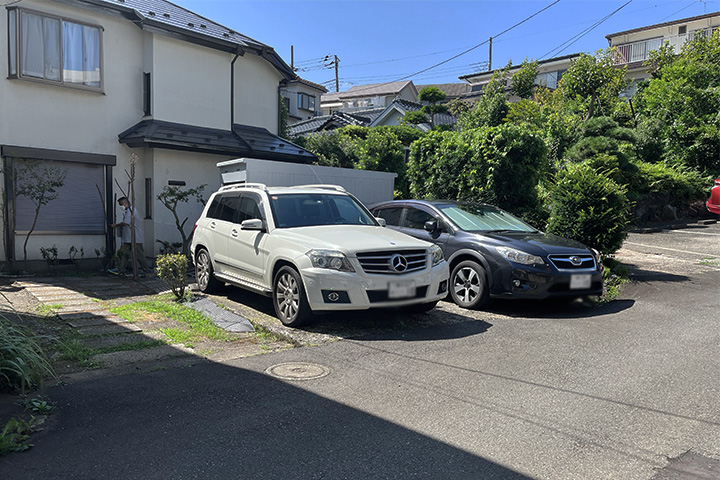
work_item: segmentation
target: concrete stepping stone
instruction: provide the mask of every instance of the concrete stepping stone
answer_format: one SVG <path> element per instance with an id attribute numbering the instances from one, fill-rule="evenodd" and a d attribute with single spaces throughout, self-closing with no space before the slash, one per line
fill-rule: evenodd
<path id="1" fill-rule="evenodd" d="M 139 350 L 115 352 L 97 355 L 92 357 L 92 361 L 101 364 L 106 367 L 112 367 L 147 361 L 153 361 L 168 358 L 193 355 L 192 350 L 179 346 L 167 346 L 162 346 Z"/>
<path id="2" fill-rule="evenodd" d="M 65 321 L 71 321 L 83 319 L 102 318 L 115 315 L 107 310 L 97 310 L 93 311 L 71 312 L 69 313 L 61 312 L 56 315 Z"/>
<path id="3" fill-rule="evenodd" d="M 78 328 L 77 331 L 80 335 L 85 336 L 119 334 L 137 332 L 142 332 L 141 328 L 135 325 L 127 323 L 129 324 L 117 324 L 93 326 Z"/>
<path id="4" fill-rule="evenodd" d="M 92 317 L 80 319 L 72 320 L 67 322 L 69 325 L 75 328 L 80 328 L 92 326 L 111 325 L 128 324 L 129 322 L 121 317 L 117 316 L 103 317 L 98 316 L 96 317 Z"/>
<path id="5" fill-rule="evenodd" d="M 141 333 L 130 333 L 126 335 L 111 336 L 107 337 L 89 338 L 82 341 L 83 344 L 91 348 L 97 348 L 116 347 L 120 345 L 133 344 L 157 340 Z"/>

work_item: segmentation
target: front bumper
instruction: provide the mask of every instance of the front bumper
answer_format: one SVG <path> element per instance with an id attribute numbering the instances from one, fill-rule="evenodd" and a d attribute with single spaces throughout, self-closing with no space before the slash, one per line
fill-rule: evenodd
<path id="1" fill-rule="evenodd" d="M 443 299 L 448 293 L 449 265 L 444 261 L 430 269 L 405 275 L 376 275 L 354 272 L 339 272 L 334 270 L 315 268 L 304 269 L 301 273 L 310 307 L 314 311 L 361 310 L 372 308 L 407 306 L 433 302 Z"/>
<path id="2" fill-rule="evenodd" d="M 540 299 L 566 297 L 594 296 L 603 294 L 603 273 L 598 269 L 587 271 L 568 272 L 555 270 L 517 267 L 513 268 L 508 267 L 503 269 L 496 275 L 495 282 L 491 291 L 491 296 L 497 298 Z"/>

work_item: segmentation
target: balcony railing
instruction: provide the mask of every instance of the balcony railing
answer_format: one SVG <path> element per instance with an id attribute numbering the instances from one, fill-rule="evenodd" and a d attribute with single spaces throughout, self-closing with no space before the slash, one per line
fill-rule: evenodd
<path id="1" fill-rule="evenodd" d="M 679 52 L 682 46 L 687 41 L 699 37 L 707 37 L 711 36 L 713 32 L 718 30 L 718 26 L 709 28 L 697 30 L 685 34 L 666 37 L 658 37 L 642 41 L 626 44 L 618 45 L 615 47 L 614 60 L 616 65 L 620 65 L 637 62 L 643 62 L 649 59 L 650 52 L 656 50 L 666 42 L 673 48 L 675 52 Z"/>

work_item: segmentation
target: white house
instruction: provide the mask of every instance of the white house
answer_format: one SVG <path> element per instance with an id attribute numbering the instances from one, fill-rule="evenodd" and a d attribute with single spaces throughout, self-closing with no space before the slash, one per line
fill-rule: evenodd
<path id="1" fill-rule="evenodd" d="M 38 221 L 27 248 L 28 259 L 40 259 L 40 247 L 57 246 L 60 258 L 66 257 L 70 248 L 83 249 L 85 258 L 94 258 L 96 249 L 114 248 L 114 236 L 107 226 L 120 211 L 114 199 L 128 190 L 131 153 L 136 156 L 135 204 L 144 226 L 146 254 L 158 251 L 156 240 L 180 241 L 172 214 L 155 199 L 166 185 L 207 186 L 208 193 L 220 185 L 217 162 L 242 157 L 308 163 L 314 155 L 278 137 L 280 84 L 295 77 L 290 67 L 268 46 L 164 0 L 23 0 L 0 8 L 0 65 L 7 70 L 0 80 L 0 153 L 4 173 L 18 166 L 48 164 L 68 173 L 57 199 L 41 207 Z M 2 184 L 7 194 L 3 215 L 2 260 L 22 259 L 25 237 L 32 225 L 36 208 L 26 196 L 18 195 L 11 175 L 4 175 Z M 181 206 L 181 216 L 188 216 L 188 234 L 202 207 L 194 202 Z"/>
<path id="2" fill-rule="evenodd" d="M 647 79 L 649 75 L 643 63 L 650 58 L 650 53 L 667 43 L 678 53 L 685 42 L 698 36 L 708 36 L 720 28 L 720 12 L 715 12 L 698 16 L 647 26 L 610 34 L 606 36 L 609 46 L 615 49 L 614 59 L 616 66 L 626 66 L 627 70 L 626 78 L 634 82 L 628 92 L 629 96 L 634 93 L 636 82 Z"/>
<path id="3" fill-rule="evenodd" d="M 551 89 L 557 88 L 558 83 L 564 73 L 569 67 L 572 61 L 580 56 L 580 54 L 572 54 L 563 56 L 537 61 L 537 73 L 535 83 Z M 495 70 L 464 75 L 459 78 L 470 84 L 471 92 L 465 97 L 474 99 L 476 95 L 480 95 L 492 78 L 493 74 L 500 69 Z M 521 65 L 513 65 L 507 73 L 511 76 L 521 69 Z M 518 97 L 511 97 L 509 101 L 517 101 Z"/>
<path id="4" fill-rule="evenodd" d="M 344 92 L 327 93 L 322 96 L 321 107 L 323 115 L 329 115 L 336 111 L 350 112 L 388 107 L 396 98 L 411 101 L 417 101 L 418 91 L 412 81 L 398 81 L 378 84 L 372 84 L 355 86 Z"/>
<path id="5" fill-rule="evenodd" d="M 300 78 L 296 78 L 286 82 L 281 86 L 281 94 L 289 115 L 288 124 L 292 125 L 305 120 L 321 115 L 321 109 L 320 107 L 322 94 L 327 93 L 327 88 L 321 85 Z"/>

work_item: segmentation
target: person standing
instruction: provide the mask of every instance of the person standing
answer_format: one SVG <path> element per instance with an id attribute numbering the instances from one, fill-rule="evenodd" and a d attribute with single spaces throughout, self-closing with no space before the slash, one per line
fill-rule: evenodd
<path id="1" fill-rule="evenodd" d="M 141 273 L 149 270 L 144 252 L 143 244 L 144 240 L 142 229 L 137 221 L 137 211 L 131 206 L 127 197 L 122 197 L 117 200 L 119 205 L 124 208 L 123 218 L 121 222 L 109 225 L 113 228 L 121 228 L 121 245 L 118 251 L 118 263 L 117 268 L 107 270 L 111 273 L 118 274 L 123 274 L 127 273 L 128 267 L 132 261 L 132 230 L 130 226 L 133 222 L 135 233 L 135 251 L 138 262 L 138 266 Z"/>

